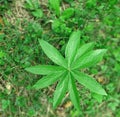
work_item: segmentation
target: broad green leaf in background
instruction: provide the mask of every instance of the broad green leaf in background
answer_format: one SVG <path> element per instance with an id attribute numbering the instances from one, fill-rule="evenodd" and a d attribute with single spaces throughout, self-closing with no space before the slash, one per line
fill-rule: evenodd
<path id="1" fill-rule="evenodd" d="M 37 82 L 33 87 L 33 88 L 38 89 L 44 88 L 54 83 L 59 80 L 59 77 L 60 79 L 65 72 L 63 71 L 64 72 L 54 73 L 53 73 L 49 75 L 45 76 L 41 79 L 37 81 Z"/>
<path id="2" fill-rule="evenodd" d="M 30 10 L 32 15 L 37 18 L 41 18 L 43 16 L 43 12 L 40 7 L 40 1 L 38 0 L 26 0 L 25 7 L 26 9 Z"/>
<path id="3" fill-rule="evenodd" d="M 80 68 L 78 69 L 90 67 L 93 65 L 94 65 L 100 61 L 105 53 L 106 53 L 106 49 L 101 49 L 97 50 L 91 51 L 85 54 L 81 57 L 79 58 L 73 63 L 72 68 L 73 69 L 77 69 Z"/>
<path id="4" fill-rule="evenodd" d="M 41 9 L 36 9 L 36 10 L 32 12 L 33 16 L 37 18 L 41 18 L 43 15 L 43 13 Z"/>
<path id="5" fill-rule="evenodd" d="M 67 19 L 74 15 L 74 9 L 72 8 L 68 8 L 64 10 L 61 15 L 60 18 L 65 19 Z"/>
<path id="6" fill-rule="evenodd" d="M 79 31 L 75 31 L 77 32 L 73 32 L 70 37 L 70 38 L 66 47 L 65 54 L 66 59 L 67 57 L 68 62 L 68 66 L 69 68 L 76 54 L 78 48 L 80 44 L 80 36 L 81 32 Z"/>
<path id="7" fill-rule="evenodd" d="M 34 6 L 32 0 L 26 0 L 26 4 L 27 3 L 25 6 L 31 10 L 34 10 Z"/>
<path id="8" fill-rule="evenodd" d="M 94 45 L 94 42 L 90 42 L 92 43 L 88 43 L 81 46 L 78 50 L 75 57 L 74 61 L 81 57 L 83 55 L 88 52 L 92 49 L 93 49 Z"/>
<path id="9" fill-rule="evenodd" d="M 65 75 L 60 81 L 57 86 L 54 94 L 54 96 L 53 100 L 54 98 L 53 103 L 53 107 L 55 108 L 60 104 L 62 100 L 65 95 L 66 92 L 68 88 L 68 76 L 66 73 Z"/>
<path id="10" fill-rule="evenodd" d="M 70 97 L 72 101 L 72 102 L 76 108 L 79 112 L 81 111 L 80 106 L 80 102 L 78 92 L 76 88 L 75 81 L 76 80 L 72 77 L 71 76 L 69 73 L 69 89 Z"/>
<path id="11" fill-rule="evenodd" d="M 36 0 L 32 1 L 34 0 L 26 0 L 25 8 L 26 6 L 26 8 L 31 10 L 35 10 L 39 9 L 39 5 L 40 7 L 39 2 L 40 1 Z"/>
<path id="12" fill-rule="evenodd" d="M 39 40 L 41 46 L 46 55 L 55 63 L 61 66 L 66 67 L 67 67 L 67 66 L 66 62 L 64 58 L 56 48 L 55 48 L 51 45 L 45 41 L 43 40 Z"/>
<path id="13" fill-rule="evenodd" d="M 70 34 L 71 34 L 72 31 L 70 27 L 68 27 L 66 23 L 63 23 L 65 22 L 61 19 L 57 19 L 53 20 L 52 24 L 52 28 L 53 32 L 54 32 L 63 36 L 65 36 L 61 34 L 63 34 L 67 35 L 66 36 Z"/>
<path id="14" fill-rule="evenodd" d="M 60 14 L 60 0 L 49 0 L 50 6 L 55 12 L 55 13 L 58 17 Z"/>
<path id="15" fill-rule="evenodd" d="M 103 95 L 107 95 L 105 91 L 97 81 L 91 77 L 83 73 L 80 73 L 79 71 L 76 71 L 72 72 L 72 74 L 77 81 L 81 84 L 87 88 L 91 91 L 95 93 Z"/>
<path id="16" fill-rule="evenodd" d="M 57 72 L 62 72 L 60 71 L 64 70 L 64 68 L 59 66 L 45 65 L 36 65 L 38 66 L 33 66 L 25 69 L 25 70 L 34 74 L 45 75 L 51 74 Z"/>

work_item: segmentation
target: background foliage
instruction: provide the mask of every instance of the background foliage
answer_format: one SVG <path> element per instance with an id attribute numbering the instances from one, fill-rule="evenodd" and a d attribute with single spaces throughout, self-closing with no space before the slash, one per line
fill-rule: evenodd
<path id="1" fill-rule="evenodd" d="M 70 35 L 74 30 L 79 29 L 81 32 L 81 45 L 82 45 L 88 42 L 95 42 L 95 49 L 104 48 L 108 49 L 107 53 L 101 63 L 94 67 L 83 70 L 88 74 L 94 74 L 92 75 L 106 90 L 108 96 L 104 97 L 102 101 L 98 102 L 93 98 L 99 98 L 95 95 L 90 93 L 84 89 L 84 87 L 78 85 L 79 94 L 81 99 L 80 104 L 83 112 L 83 116 L 92 117 L 120 117 L 119 107 L 120 109 L 120 46 L 120 1 L 118 0 L 76 0 L 58 0 L 53 4 L 52 0 L 0 0 L 0 116 L 11 117 L 35 117 L 39 116 L 42 117 L 57 117 L 55 116 L 72 117 L 79 116 L 77 112 L 73 107 L 73 105 L 67 95 L 64 99 L 63 103 L 55 110 L 52 109 L 52 97 L 56 84 L 45 89 L 37 91 L 30 89 L 41 76 L 29 74 L 23 69 L 32 65 L 45 64 L 53 64 L 46 56 L 42 51 L 38 43 L 38 39 L 43 39 L 55 46 L 64 55 L 65 48 L 68 41 Z"/>

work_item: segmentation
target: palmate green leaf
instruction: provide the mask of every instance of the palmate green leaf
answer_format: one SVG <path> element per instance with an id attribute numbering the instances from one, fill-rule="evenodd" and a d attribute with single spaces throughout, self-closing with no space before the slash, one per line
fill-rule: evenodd
<path id="1" fill-rule="evenodd" d="M 78 92 L 76 88 L 75 81 L 75 80 L 71 75 L 70 73 L 69 76 L 69 88 L 68 86 L 70 94 L 70 98 L 75 107 L 78 111 L 79 113 L 81 111 L 80 104 L 80 102 Z"/>
<path id="2" fill-rule="evenodd" d="M 76 71 L 72 72 L 73 77 L 81 84 L 87 88 L 91 91 L 98 94 L 103 95 L 107 95 L 105 91 L 98 82 L 91 77 L 83 73 L 78 72 L 80 71 L 74 70 Z"/>
<path id="3" fill-rule="evenodd" d="M 106 51 L 106 49 L 92 50 L 94 46 L 94 43 L 89 43 L 84 45 L 79 48 L 80 42 L 80 31 L 76 31 L 75 33 L 74 31 L 70 37 L 70 38 L 66 47 L 65 54 L 65 58 L 61 55 L 59 51 L 47 42 L 43 40 L 39 40 L 41 47 L 47 56 L 55 63 L 60 66 L 44 65 L 40 65 L 27 68 L 25 69 L 28 71 L 35 74 L 46 75 L 36 83 L 33 87 L 33 88 L 38 89 L 44 88 L 56 82 L 56 81 L 60 81 L 57 86 L 54 94 L 53 105 L 54 108 L 56 108 L 61 102 L 67 90 L 69 91 L 71 100 L 78 112 L 81 112 L 80 103 L 78 92 L 76 88 L 75 82 L 76 80 L 82 85 L 89 89 L 92 92 L 97 94 L 93 96 L 99 101 L 102 101 L 100 96 L 98 95 L 107 95 L 105 91 L 97 81 L 89 76 L 79 72 L 78 69 L 85 68 L 89 67 L 95 64 L 101 60 L 103 56 Z"/>
<path id="4" fill-rule="evenodd" d="M 46 87 L 54 83 L 60 79 L 58 78 L 61 78 L 63 74 L 64 76 L 65 71 L 63 71 L 61 72 L 53 73 L 49 75 L 42 77 L 43 78 L 37 81 L 37 83 L 32 87 L 36 89 L 41 89 Z"/>
<path id="5" fill-rule="evenodd" d="M 66 62 L 64 58 L 56 48 L 51 45 L 47 42 L 43 40 L 39 40 L 41 46 L 46 55 L 55 63 L 66 68 L 67 66 Z"/>
<path id="6" fill-rule="evenodd" d="M 43 13 L 41 9 L 36 9 L 36 10 L 32 12 L 32 15 L 37 18 L 39 18 L 43 17 Z"/>
<path id="7" fill-rule="evenodd" d="M 72 68 L 73 69 L 77 69 L 80 68 L 78 69 L 90 67 L 94 65 L 100 61 L 105 53 L 106 53 L 107 50 L 105 49 L 101 49 L 97 50 L 91 51 L 85 54 L 79 58 L 74 62 L 73 61 Z"/>
<path id="8" fill-rule="evenodd" d="M 65 95 L 66 92 L 68 88 L 68 75 L 67 72 L 63 78 L 62 78 L 58 84 L 56 89 L 54 93 L 53 104 L 54 109 L 55 108 L 60 104 L 62 100 Z"/>
<path id="9" fill-rule="evenodd" d="M 80 36 L 81 32 L 80 31 L 76 31 L 74 32 L 73 32 L 71 36 L 70 37 L 70 38 L 66 47 L 65 54 L 66 58 L 68 61 L 68 66 L 69 68 L 74 58 L 78 48 L 80 44 Z"/>
<path id="10" fill-rule="evenodd" d="M 60 14 L 60 0 L 49 0 L 50 6 L 55 12 L 55 13 L 58 17 Z"/>
<path id="11" fill-rule="evenodd" d="M 74 61 L 76 60 L 86 53 L 92 50 L 94 46 L 94 42 L 90 42 L 92 43 L 88 43 L 81 46 L 77 51 Z"/>
<path id="12" fill-rule="evenodd" d="M 54 73 L 63 71 L 64 70 L 65 70 L 63 67 L 50 65 L 36 65 L 38 66 L 34 66 L 26 68 L 25 70 L 31 73 L 41 75 L 46 75 Z"/>

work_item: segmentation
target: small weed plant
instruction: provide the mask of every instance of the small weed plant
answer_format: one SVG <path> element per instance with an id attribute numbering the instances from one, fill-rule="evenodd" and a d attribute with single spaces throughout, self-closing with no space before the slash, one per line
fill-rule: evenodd
<path id="1" fill-rule="evenodd" d="M 32 73 L 41 75 L 45 75 L 42 79 L 38 80 L 36 84 L 33 87 L 33 88 L 38 89 L 44 88 L 58 81 L 55 92 L 54 91 L 53 106 L 55 109 L 61 102 L 67 91 L 68 93 L 69 91 L 70 98 L 75 107 L 79 112 L 81 111 L 80 104 L 79 96 L 76 85 L 76 81 L 87 88 L 92 92 L 99 95 L 107 95 L 105 91 L 102 87 L 95 79 L 90 76 L 86 74 L 81 72 L 81 69 L 87 68 L 92 66 L 96 64 L 101 60 L 103 56 L 106 52 L 106 49 L 101 49 L 93 50 L 94 44 L 93 42 L 85 44 L 81 46 L 80 45 L 80 37 L 81 33 L 80 31 L 76 31 L 72 33 L 68 42 L 66 46 L 65 53 L 65 57 L 63 57 L 59 51 L 47 42 L 41 39 L 42 40 L 39 40 L 40 45 L 45 54 L 57 65 L 39 65 L 26 68 L 26 70 Z"/>

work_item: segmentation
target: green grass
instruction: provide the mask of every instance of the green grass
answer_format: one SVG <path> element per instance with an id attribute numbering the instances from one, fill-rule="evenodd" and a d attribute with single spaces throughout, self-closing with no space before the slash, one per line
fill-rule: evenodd
<path id="1" fill-rule="evenodd" d="M 7 2 L 0 2 L 0 16 L 1 14 L 0 23 L 0 116 L 11 117 L 38 117 L 36 116 L 45 117 L 56 117 L 62 115 L 66 117 L 79 117 L 79 115 L 71 103 L 68 95 L 65 96 L 63 101 L 59 107 L 55 110 L 53 110 L 52 105 L 53 99 L 52 99 L 56 84 L 54 85 L 38 91 L 32 89 L 32 87 L 42 76 L 30 74 L 24 70 L 27 67 L 40 64 L 44 64 L 53 65 L 53 64 L 46 56 L 41 49 L 39 45 L 38 39 L 43 39 L 55 46 L 64 56 L 65 48 L 71 33 L 76 30 L 81 30 L 81 45 L 91 42 L 95 42 L 95 49 L 104 48 L 108 50 L 106 55 L 104 57 L 103 61 L 95 66 L 88 69 L 84 69 L 83 72 L 92 75 L 105 89 L 109 96 L 103 97 L 103 101 L 98 102 L 98 97 L 88 91 L 83 87 L 76 83 L 78 89 L 81 102 L 80 103 L 82 110 L 82 116 L 95 117 L 120 117 L 119 107 L 120 109 L 120 72 L 119 74 L 120 68 L 120 47 L 120 33 L 120 2 L 116 0 L 108 0 L 110 1 L 102 0 L 101 1 L 95 0 L 61 0 L 60 4 L 57 5 L 58 7 L 57 9 L 46 1 L 42 2 L 33 2 L 37 5 L 31 9 L 27 3 L 28 2 L 20 2 L 16 5 L 17 0 L 11 2 L 5 1 Z M 73 13 L 69 13 L 69 8 L 71 8 Z M 1 18 L 4 22 L 4 25 L 1 20 Z M 59 5 L 61 7 L 59 12 Z M 64 10 L 68 9 L 67 11 Z"/>

